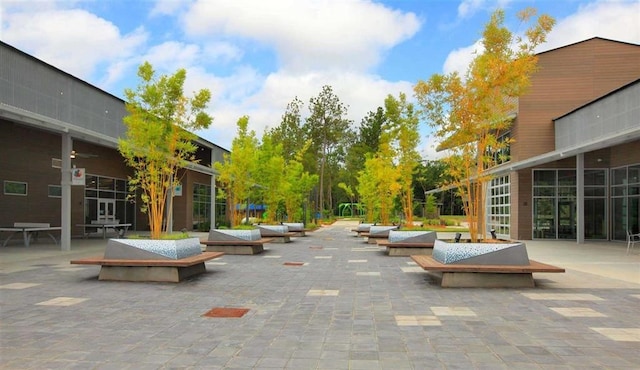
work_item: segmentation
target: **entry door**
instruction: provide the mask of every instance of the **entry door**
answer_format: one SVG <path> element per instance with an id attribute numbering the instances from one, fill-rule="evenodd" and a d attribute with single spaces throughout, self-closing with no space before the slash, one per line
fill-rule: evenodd
<path id="1" fill-rule="evenodd" d="M 558 202 L 558 224 L 557 228 L 558 232 L 558 239 L 576 239 L 576 205 L 575 201 L 562 200 Z"/>
<path id="2" fill-rule="evenodd" d="M 115 222 L 116 213 L 115 210 L 116 203 L 114 199 L 98 199 L 98 211 L 97 220 L 100 222 L 108 222 L 112 223 Z"/>

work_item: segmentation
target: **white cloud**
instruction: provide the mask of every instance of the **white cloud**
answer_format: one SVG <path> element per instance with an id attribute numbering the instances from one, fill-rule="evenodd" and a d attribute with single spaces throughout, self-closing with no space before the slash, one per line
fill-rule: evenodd
<path id="1" fill-rule="evenodd" d="M 574 43 L 595 37 L 600 37 L 620 41 L 640 44 L 640 2 L 636 1 L 629 2 L 611 1 L 598 1 L 582 7 L 574 14 L 558 21 L 555 27 L 549 35 L 546 43 L 540 47 L 540 51 L 544 51 Z"/>
<path id="2" fill-rule="evenodd" d="M 20 45 L 21 49 L 67 72 L 84 79 L 90 79 L 98 64 L 115 62 L 134 53 L 137 48 L 147 40 L 147 34 L 141 27 L 126 35 L 121 35 L 119 30 L 114 24 L 86 11 L 78 9 L 73 10 L 53 10 L 48 6 L 42 6 L 47 11 L 39 11 L 27 6 L 27 11 L 8 12 L 4 11 L 1 31 L 4 42 L 14 45 Z"/>
<path id="3" fill-rule="evenodd" d="M 513 0 L 463 0 L 458 7 L 458 18 L 462 20 L 470 18 L 474 15 L 479 11 L 488 9 L 492 11 L 497 8 L 504 8 Z"/>
<path id="4" fill-rule="evenodd" d="M 616 1 L 605 0 L 594 2 L 579 8 L 577 12 L 563 19 L 556 19 L 556 25 L 547 37 L 547 42 L 539 47 L 537 51 L 540 52 L 567 45 L 595 37 L 601 37 L 625 42 L 640 43 L 640 2 Z M 483 48 L 480 39 L 472 45 L 455 49 L 447 57 L 443 67 L 443 73 L 450 73 L 456 70 L 464 76 L 470 63 L 475 56 L 474 52 L 482 52 Z"/>
<path id="5" fill-rule="evenodd" d="M 337 0 L 284 0 L 264 1 L 238 0 L 234 1 L 218 0 L 197 0 L 184 17 L 185 30 L 192 35 L 240 37 L 268 45 L 276 49 L 283 68 L 299 72 L 318 69 L 365 70 L 380 62 L 381 53 L 414 35 L 420 27 L 420 23 L 415 14 L 396 11 L 366 0 L 341 1 Z"/>
<path id="6" fill-rule="evenodd" d="M 310 98 L 318 95 L 324 85 L 330 85 L 342 103 L 348 106 L 348 118 L 352 120 L 355 127 L 359 125 L 362 118 L 370 111 L 375 111 L 378 106 L 382 106 L 388 93 L 397 96 L 401 91 L 412 97 L 412 84 L 408 82 L 392 82 L 386 81 L 376 76 L 346 72 L 337 74 L 328 72 L 313 72 L 297 74 L 281 71 L 270 74 L 259 84 L 260 88 L 254 94 L 249 93 L 242 99 L 235 100 L 232 95 L 220 96 L 212 104 L 212 113 L 215 117 L 214 123 L 211 128 L 198 134 L 226 148 L 230 148 L 231 143 L 236 131 L 235 125 L 239 117 L 243 115 L 250 116 L 250 126 L 260 137 L 267 127 L 272 128 L 280 124 L 281 117 L 285 111 L 287 104 L 297 96 L 304 104 L 301 113 L 304 119 L 309 113 L 308 103 Z M 234 77 L 228 81 L 237 81 L 238 79 Z"/>

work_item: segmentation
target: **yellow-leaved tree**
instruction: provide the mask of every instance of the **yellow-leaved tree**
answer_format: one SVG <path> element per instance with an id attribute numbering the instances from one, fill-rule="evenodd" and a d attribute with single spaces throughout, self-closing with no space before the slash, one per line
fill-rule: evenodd
<path id="1" fill-rule="evenodd" d="M 448 150 L 445 162 L 451 185 L 456 188 L 463 201 L 463 207 L 468 220 L 471 239 L 475 241 L 479 238 L 486 239 L 485 214 L 485 184 L 490 178 L 486 170 L 501 161 L 509 160 L 496 155 L 511 143 L 509 138 L 503 139 L 503 134 L 510 129 L 519 98 L 530 84 L 530 77 L 536 69 L 537 61 L 534 49 L 544 42 L 555 22 L 549 15 L 542 15 L 533 20 L 537 13 L 534 9 L 528 8 L 517 14 L 520 21 L 533 23 L 522 36 L 517 36 L 504 26 L 504 10 L 497 10 L 493 13 L 482 34 L 482 46 L 471 63 L 464 78 L 455 72 L 446 75 L 434 74 L 426 81 L 419 81 L 414 88 L 416 96 L 423 109 L 424 116 L 435 130 L 435 135 L 441 140 L 440 149 Z"/>
<path id="2" fill-rule="evenodd" d="M 185 69 L 179 69 L 175 74 L 157 76 L 151 64 L 145 61 L 138 69 L 139 84 L 136 90 L 125 89 L 126 107 L 129 114 L 122 120 L 127 128 L 126 137 L 119 139 L 118 148 L 128 165 L 134 169 L 134 174 L 129 180 L 129 185 L 132 192 L 139 188 L 142 192 L 141 196 L 142 204 L 140 210 L 147 213 L 149 220 L 151 239 L 160 239 L 163 229 L 163 221 L 166 214 L 171 212 L 171 202 L 167 210 L 167 201 L 170 197 L 174 187 L 179 181 L 179 169 L 197 161 L 194 155 L 198 147 L 193 143 L 197 136 L 191 132 L 209 127 L 213 119 L 205 111 L 211 96 L 210 90 L 204 89 L 194 93 L 193 97 L 189 98 L 184 95 L 183 90 L 186 74 Z"/>

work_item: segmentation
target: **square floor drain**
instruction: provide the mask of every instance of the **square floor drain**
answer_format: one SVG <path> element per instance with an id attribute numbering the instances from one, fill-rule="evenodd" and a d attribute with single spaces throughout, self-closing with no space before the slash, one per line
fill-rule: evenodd
<path id="1" fill-rule="evenodd" d="M 249 310 L 245 308 L 230 308 L 218 307 L 212 309 L 203 315 L 207 317 L 222 318 L 239 318 L 245 315 Z"/>
<path id="2" fill-rule="evenodd" d="M 304 262 L 285 262 L 284 265 L 287 266 L 303 266 L 304 264 Z"/>

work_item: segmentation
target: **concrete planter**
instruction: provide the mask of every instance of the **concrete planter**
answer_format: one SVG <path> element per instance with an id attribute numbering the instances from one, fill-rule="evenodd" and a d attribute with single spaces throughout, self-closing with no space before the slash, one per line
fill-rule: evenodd
<path id="1" fill-rule="evenodd" d="M 105 251 L 99 276 L 99 280 L 133 281 L 138 282 L 179 282 L 189 277 L 206 272 L 202 251 L 198 237 L 176 240 L 126 239 L 109 239 Z M 184 263 L 188 260 L 196 262 Z"/>
<path id="2" fill-rule="evenodd" d="M 433 254 L 434 260 L 444 264 L 494 265 L 530 265 L 525 243 L 516 241 L 478 242 L 474 243 L 460 242 L 459 243 L 442 240 L 436 240 L 434 245 Z"/>

